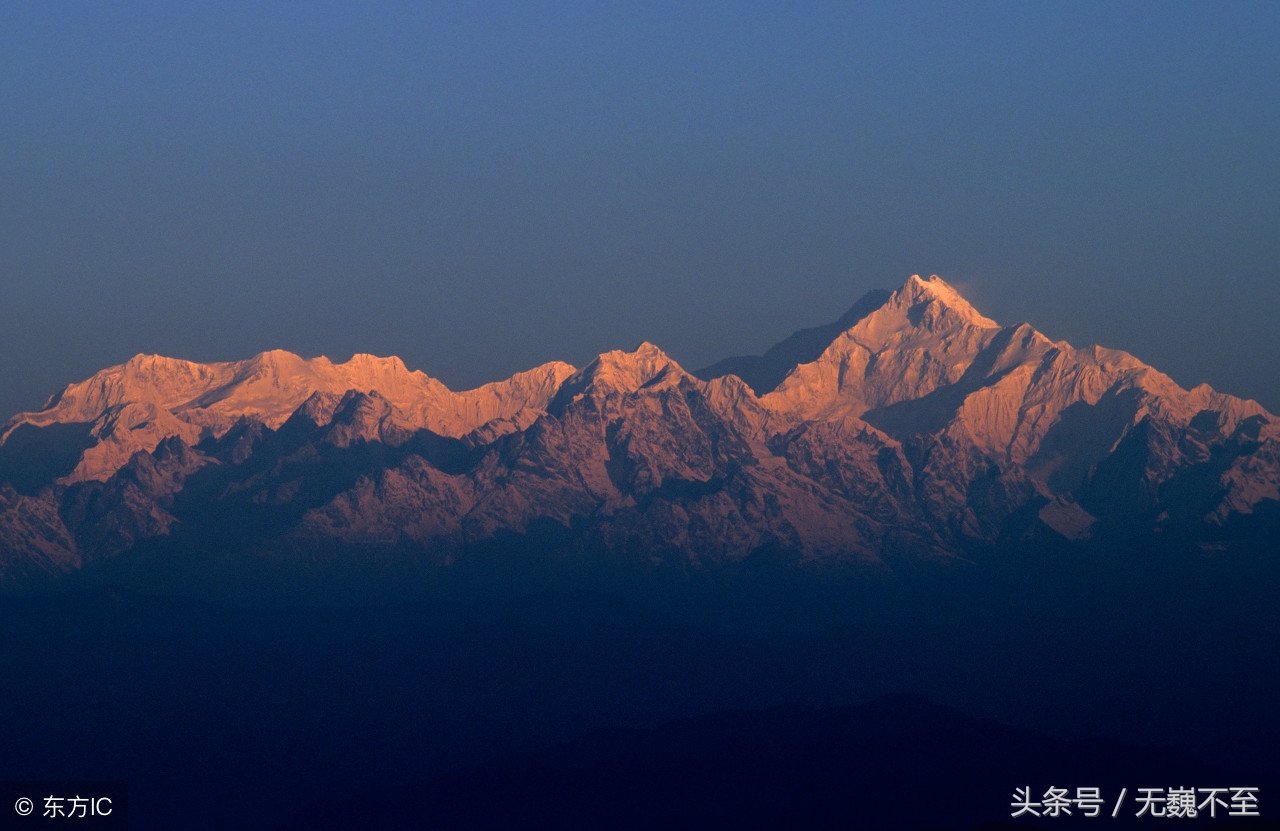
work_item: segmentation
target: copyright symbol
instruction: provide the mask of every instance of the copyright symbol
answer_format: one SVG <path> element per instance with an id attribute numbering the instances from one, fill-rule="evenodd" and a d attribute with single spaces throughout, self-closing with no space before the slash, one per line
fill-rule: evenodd
<path id="1" fill-rule="evenodd" d="M 15 810 L 18 815 L 25 816 L 31 814 L 34 809 L 32 801 L 29 798 L 23 797 L 17 800 L 14 806 Z"/>

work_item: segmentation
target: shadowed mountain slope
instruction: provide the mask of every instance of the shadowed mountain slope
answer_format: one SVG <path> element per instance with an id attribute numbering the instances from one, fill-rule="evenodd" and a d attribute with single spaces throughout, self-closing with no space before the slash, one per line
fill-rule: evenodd
<path id="1" fill-rule="evenodd" d="M 727 712 L 668 724 L 652 730 L 599 731 L 537 754 L 511 756 L 414 786 L 346 793 L 313 807 L 279 829 L 333 829 L 372 825 L 385 829 L 418 829 L 426 816 L 434 828 L 784 828 L 969 829 L 985 822 L 1012 821 L 1015 788 L 1034 788 L 1029 800 L 1035 805 L 1014 828 L 1052 827 L 1048 823 L 1087 819 L 1086 811 L 1113 828 L 1145 828 L 1132 782 L 1227 781 L 1226 773 L 1181 754 L 1100 740 L 1069 742 L 979 719 L 909 696 L 890 696 L 858 707 L 818 710 L 792 706 L 760 712 Z M 1087 781 L 1101 799 L 1092 807 L 1071 802 L 1055 817 L 1042 817 L 1044 794 L 1052 785 Z M 1124 787 L 1136 797 L 1110 817 Z M 1076 785 L 1062 789 L 1070 801 L 1077 797 Z M 1215 807 L 1220 820 L 1227 820 L 1227 809 Z"/>
<path id="2" fill-rule="evenodd" d="M 742 379 L 757 396 L 766 394 L 776 388 L 793 369 L 816 360 L 839 335 L 864 317 L 882 306 L 891 297 L 891 291 L 875 290 L 865 295 L 835 322 L 798 331 L 773 346 L 763 355 L 726 358 L 708 367 L 696 370 L 692 374 L 706 381 L 732 374 Z"/>

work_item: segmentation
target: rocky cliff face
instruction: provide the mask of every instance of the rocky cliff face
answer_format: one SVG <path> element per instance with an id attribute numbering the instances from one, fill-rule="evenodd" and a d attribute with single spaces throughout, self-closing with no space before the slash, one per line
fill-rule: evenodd
<path id="1" fill-rule="evenodd" d="M 1256 404 L 1200 387 L 1187 391 L 1126 353 L 1052 342 L 1029 326 L 1000 327 L 938 278 L 911 278 L 893 295 L 870 298 L 814 360 L 798 364 L 761 396 L 734 375 L 694 377 L 654 345 L 603 354 L 581 371 L 556 362 L 459 394 L 396 359 L 357 356 L 342 365 L 273 351 L 242 362 L 205 365 L 144 355 L 69 387 L 44 410 L 11 418 L 0 443 L 0 565 L 6 575 L 73 570 L 147 544 L 298 551 L 319 545 L 423 551 L 439 563 L 451 563 L 475 546 L 552 527 L 562 544 L 695 567 L 772 552 L 791 559 L 882 569 L 904 561 L 947 559 L 1012 539 L 1102 540 L 1135 532 L 1216 547 L 1273 533 L 1280 510 L 1280 421 Z"/>

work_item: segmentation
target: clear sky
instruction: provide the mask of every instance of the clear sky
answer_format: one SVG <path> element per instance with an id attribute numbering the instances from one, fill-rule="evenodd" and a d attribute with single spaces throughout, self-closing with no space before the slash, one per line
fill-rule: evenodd
<path id="1" fill-rule="evenodd" d="M 1030 322 L 1052 338 L 1124 348 L 1190 386 L 1201 381 L 1280 409 L 1280 3 L 948 3 L 552 2 L 473 3 L 75 2 L 6 0 L 0 17 L 0 420 L 96 370 L 145 351 L 204 361 L 241 359 L 271 347 L 341 360 L 358 351 L 394 355 L 459 389 L 558 358 L 581 366 L 599 352 L 652 340 L 689 368 L 764 349 L 797 328 L 833 321 L 868 289 L 897 287 L 911 273 L 939 273 L 1000 323 Z"/>

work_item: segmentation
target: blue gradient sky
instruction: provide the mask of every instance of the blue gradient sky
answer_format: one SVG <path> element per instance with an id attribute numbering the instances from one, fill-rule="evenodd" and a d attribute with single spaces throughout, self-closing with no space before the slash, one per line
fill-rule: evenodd
<path id="1" fill-rule="evenodd" d="M 1001 323 L 1030 322 L 1052 338 L 1124 348 L 1188 386 L 1200 382 L 1280 408 L 1280 3 L 661 3 L 116 3 L 8 1 L 0 9 L 0 420 L 103 367 L 145 351 L 205 361 L 239 359 L 272 347 L 342 360 L 355 351 L 397 355 L 456 388 L 474 386 L 554 358 L 582 365 L 598 352 L 651 339 L 691 369 L 732 354 L 757 353 L 797 328 L 832 321 L 868 289 L 897 287 L 910 273 L 940 273 Z"/>

